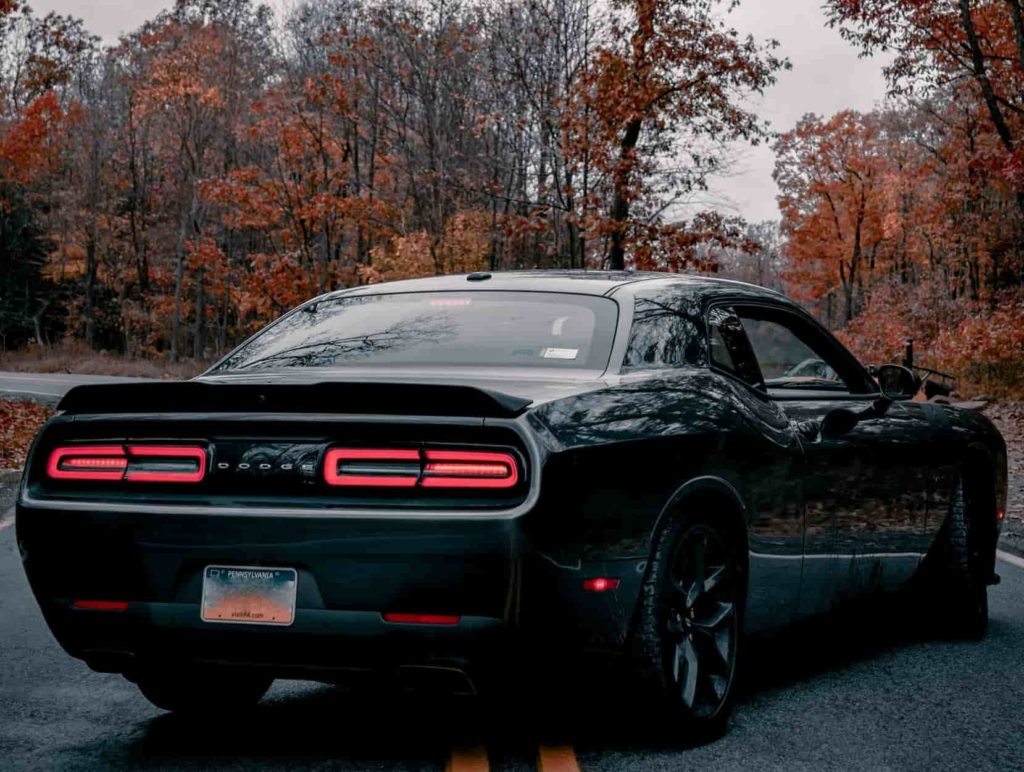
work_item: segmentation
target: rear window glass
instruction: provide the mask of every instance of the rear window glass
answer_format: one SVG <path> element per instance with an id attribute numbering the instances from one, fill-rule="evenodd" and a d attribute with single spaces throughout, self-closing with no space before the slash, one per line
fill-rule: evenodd
<path id="1" fill-rule="evenodd" d="M 700 325 L 700 306 L 690 293 L 669 290 L 652 293 L 640 292 L 635 299 L 633 323 L 623 365 L 625 370 L 672 368 L 703 365 L 703 338 Z"/>
<path id="2" fill-rule="evenodd" d="M 617 317 L 617 307 L 613 300 L 599 297 L 555 293 L 478 291 L 389 294 L 337 298 L 306 305 L 262 331 L 219 364 L 213 372 L 356 366 L 494 366 L 605 370 L 609 356 Z"/>

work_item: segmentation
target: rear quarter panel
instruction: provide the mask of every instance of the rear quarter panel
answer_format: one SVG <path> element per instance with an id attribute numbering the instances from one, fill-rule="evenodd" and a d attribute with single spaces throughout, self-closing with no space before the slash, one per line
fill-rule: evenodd
<path id="1" fill-rule="evenodd" d="M 752 560 L 748 628 L 771 626 L 781 616 L 786 621 L 798 594 L 802 532 L 799 490 L 789 470 L 800 449 L 787 420 L 774 405 L 737 381 L 706 370 L 664 372 L 629 378 L 600 390 L 538 406 L 525 418 L 547 452 L 538 506 L 524 518 L 523 529 L 532 546 L 559 566 L 607 568 L 614 564 L 631 578 L 624 586 L 623 608 L 632 610 L 660 519 L 677 514 L 680 494 L 696 481 L 734 491 L 741 502 Z"/>

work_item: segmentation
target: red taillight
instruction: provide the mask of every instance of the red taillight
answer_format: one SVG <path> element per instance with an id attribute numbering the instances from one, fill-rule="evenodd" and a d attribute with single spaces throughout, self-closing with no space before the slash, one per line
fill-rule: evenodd
<path id="1" fill-rule="evenodd" d="M 1001 510 L 997 510 L 996 517 L 997 523 L 1002 523 L 1005 518 L 1005 510 L 999 509 Z"/>
<path id="2" fill-rule="evenodd" d="M 416 487 L 420 472 L 420 456 L 418 450 L 382 449 L 332 449 L 327 452 L 325 462 L 325 480 L 329 485 L 338 486 L 408 487 Z"/>
<path id="3" fill-rule="evenodd" d="M 519 472 L 515 457 L 511 453 L 498 452 L 395 449 L 337 448 L 328 451 L 325 458 L 324 479 L 331 486 L 430 488 L 512 488 L 519 482 Z"/>
<path id="4" fill-rule="evenodd" d="M 450 626 L 457 625 L 460 620 L 460 616 L 448 615 L 422 614 L 404 613 L 389 613 L 383 613 L 384 620 L 390 623 L 401 624 L 438 625 Z"/>
<path id="5" fill-rule="evenodd" d="M 591 592 L 603 592 L 617 589 L 620 584 L 620 579 L 616 578 L 602 577 L 597 577 L 584 580 L 583 585 L 583 590 Z"/>
<path id="6" fill-rule="evenodd" d="M 426 461 L 422 483 L 423 487 L 446 488 L 513 488 L 518 480 L 518 472 L 515 460 L 509 453 L 462 451 L 439 451 L 429 450 L 424 452 Z"/>
<path id="7" fill-rule="evenodd" d="M 85 446 L 57 448 L 50 454 L 47 471 L 50 478 L 61 480 L 121 480 L 128 465 L 128 461 L 122 446 Z"/>
<path id="8" fill-rule="evenodd" d="M 136 482 L 199 483 L 204 479 L 206 468 L 206 452 L 204 448 L 192 446 L 132 446 L 127 447 L 131 459 L 146 459 L 134 468 L 130 465 L 125 474 L 125 480 Z"/>
<path id="9" fill-rule="evenodd" d="M 206 449 L 198 446 L 110 445 L 85 446 L 60 447 L 51 452 L 47 466 L 47 474 L 51 479 L 62 480 L 115 481 L 177 483 L 198 483 L 204 479 L 206 471 Z"/>
<path id="10" fill-rule="evenodd" d="M 75 600 L 71 603 L 75 609 L 110 611 L 124 611 L 128 609 L 128 602 L 120 601 L 90 600 Z"/>

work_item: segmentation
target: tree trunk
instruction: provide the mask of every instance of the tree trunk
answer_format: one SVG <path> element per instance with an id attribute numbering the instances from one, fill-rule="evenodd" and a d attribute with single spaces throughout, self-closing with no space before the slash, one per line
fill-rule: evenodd
<path id="1" fill-rule="evenodd" d="M 184 266 L 184 259 L 185 247 L 190 220 L 188 212 L 183 211 L 180 225 L 175 254 L 176 259 L 175 266 L 175 273 L 174 296 L 172 315 L 171 345 L 170 358 L 173 363 L 178 361 L 179 332 L 181 317 L 181 300 Z"/>
<path id="2" fill-rule="evenodd" d="M 196 273 L 196 319 L 195 326 L 193 356 L 195 360 L 201 361 L 203 357 L 204 343 L 205 309 L 204 278 L 205 270 L 201 267 Z"/>
<path id="3" fill-rule="evenodd" d="M 89 348 L 93 348 L 95 343 L 95 288 L 97 276 L 97 255 L 95 221 L 90 226 L 86 246 L 86 268 L 82 316 L 84 323 L 84 331 L 85 343 Z"/>
<path id="4" fill-rule="evenodd" d="M 613 223 L 611 234 L 611 244 L 608 256 L 608 266 L 610 270 L 625 270 L 624 244 L 630 209 L 630 195 L 628 190 L 633 164 L 633 153 L 637 144 L 642 124 L 641 119 L 634 119 L 627 124 L 620 146 L 620 160 L 615 176 L 611 219 Z"/>
<path id="5" fill-rule="evenodd" d="M 984 60 L 984 56 L 972 17 L 970 0 L 958 0 L 961 18 L 967 39 L 975 79 L 980 86 L 985 103 L 998 135 L 1002 143 L 1007 150 L 1012 152 L 1014 148 L 1014 141 L 1009 127 L 999 106 L 997 97 L 988 74 Z"/>

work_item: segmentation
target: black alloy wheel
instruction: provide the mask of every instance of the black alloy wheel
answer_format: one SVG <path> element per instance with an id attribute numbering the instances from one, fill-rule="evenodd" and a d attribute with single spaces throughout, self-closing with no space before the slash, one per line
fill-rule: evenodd
<path id="1" fill-rule="evenodd" d="M 658 731 L 689 743 L 713 740 L 725 730 L 734 697 L 747 581 L 742 536 L 715 517 L 692 516 L 669 519 L 657 536 L 642 591 L 641 606 L 633 642 L 640 677 L 654 701 Z"/>
<path id="2" fill-rule="evenodd" d="M 666 599 L 664 651 L 671 680 L 682 706 L 695 720 L 712 720 L 725 708 L 735 678 L 739 631 L 739 591 L 734 558 L 722 536 L 711 526 L 698 524 L 684 531 L 676 546 L 668 578 L 670 589 Z"/>

